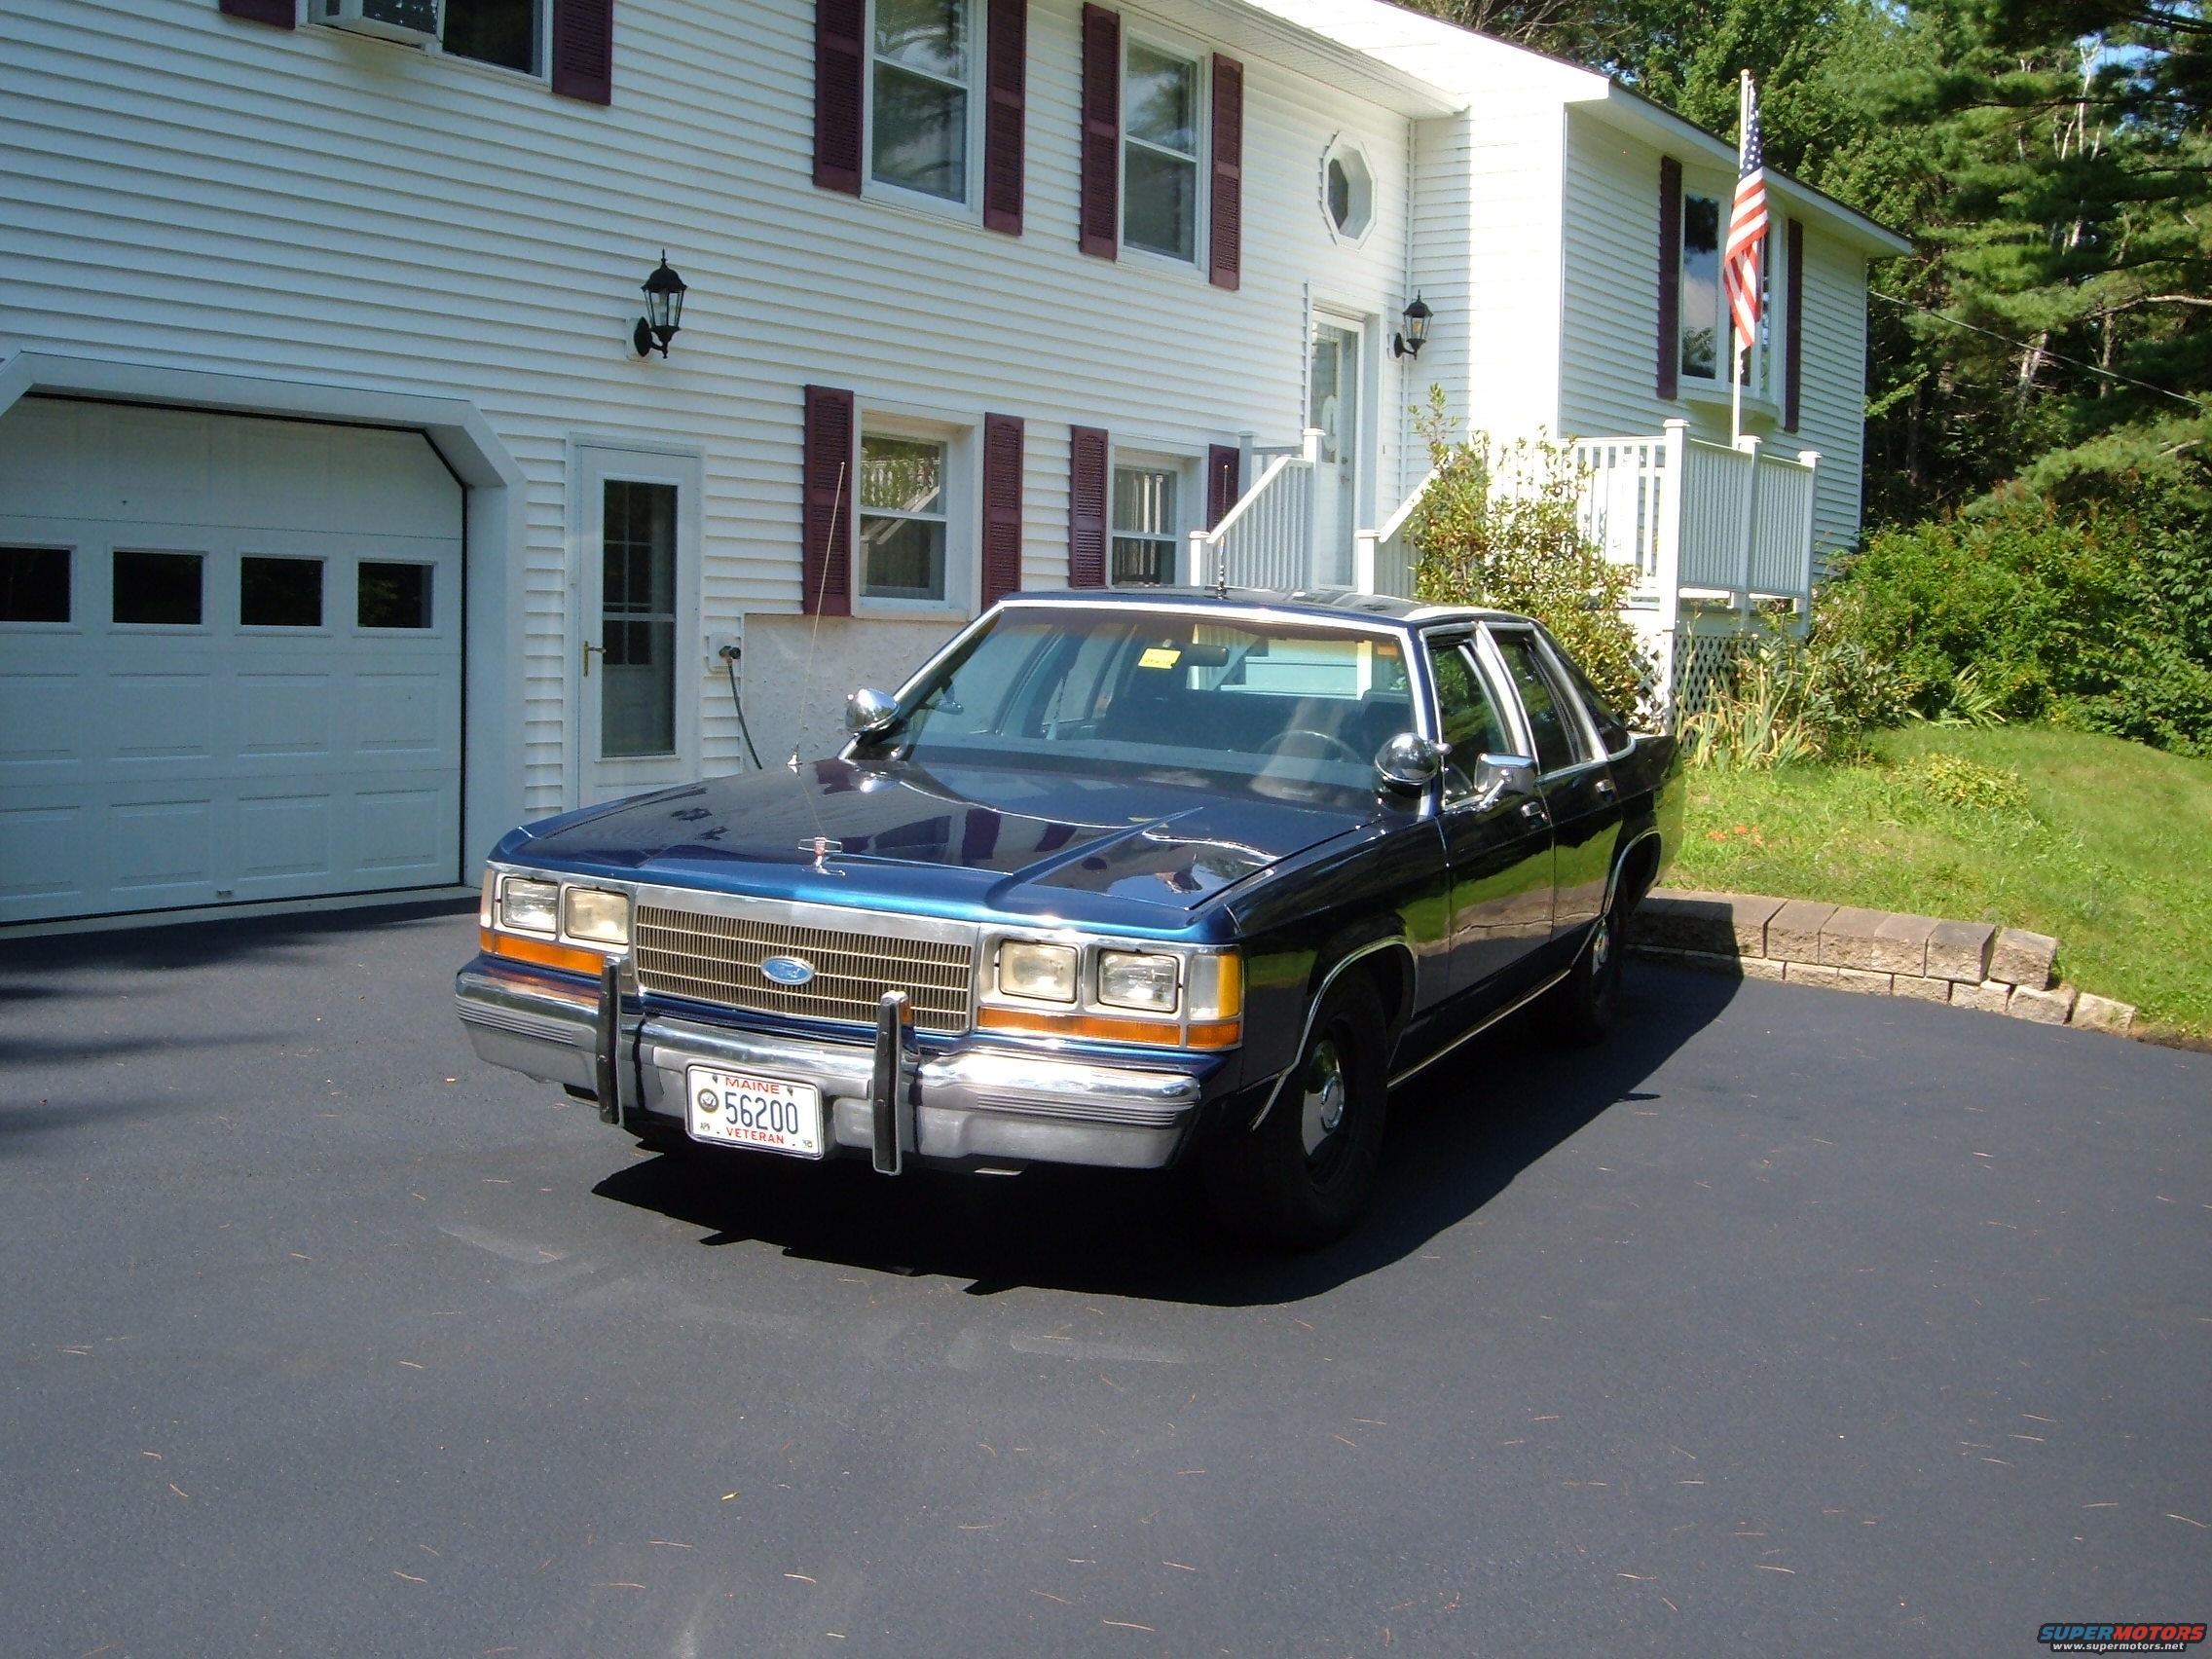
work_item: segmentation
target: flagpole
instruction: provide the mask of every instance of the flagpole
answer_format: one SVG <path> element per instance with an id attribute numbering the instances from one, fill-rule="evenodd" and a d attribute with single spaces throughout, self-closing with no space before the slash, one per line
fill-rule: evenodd
<path id="1" fill-rule="evenodd" d="M 1729 314 L 1731 380 L 1731 447 L 1739 447 L 1743 433 L 1742 413 L 1743 361 L 1749 343 L 1741 338 L 1736 318 L 1736 307 L 1727 301 L 1725 279 L 1722 298 Z M 1740 70 L 1739 96 L 1739 156 L 1741 161 L 1748 129 L 1751 71 Z"/>

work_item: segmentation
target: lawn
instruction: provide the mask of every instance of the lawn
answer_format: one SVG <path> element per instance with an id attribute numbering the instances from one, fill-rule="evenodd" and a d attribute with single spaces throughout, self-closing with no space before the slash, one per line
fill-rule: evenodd
<path id="1" fill-rule="evenodd" d="M 1867 763 L 1801 765 L 1764 773 L 1688 772 L 1687 834 L 1667 880 L 1675 886 L 1797 897 L 2017 926 L 2058 937 L 2060 976 L 2083 988 L 2138 1005 L 2143 1020 L 2168 1034 L 2212 1038 L 2212 761 L 2184 758 L 2113 738 L 2035 727 L 1968 728 L 1918 726 L 1877 735 Z"/>

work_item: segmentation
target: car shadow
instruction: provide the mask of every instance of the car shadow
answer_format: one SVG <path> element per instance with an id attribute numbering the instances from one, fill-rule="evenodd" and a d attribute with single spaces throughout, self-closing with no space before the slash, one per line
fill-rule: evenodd
<path id="1" fill-rule="evenodd" d="M 1348 1238 L 1321 1251 L 1291 1257 L 1259 1253 L 1227 1236 L 1212 1221 L 1194 1169 L 1130 1173 L 1038 1167 L 1013 1179 L 920 1171 L 890 1181 L 857 1160 L 815 1165 L 716 1151 L 641 1161 L 600 1182 L 595 1193 L 705 1230 L 704 1246 L 767 1245 L 792 1256 L 903 1275 L 963 1278 L 971 1295 L 1026 1286 L 1228 1307 L 1273 1305 L 1312 1297 L 1413 1254 L 1440 1233 L 1469 1218 L 1532 1163 L 1617 1103 L 1657 1097 L 1643 1088 L 1662 1064 L 1721 1012 L 1738 989 L 1733 977 L 1643 965 L 1627 977 L 1619 1020 L 1604 1045 L 1584 1050 L 1559 1048 L 1526 1015 L 1502 1023 L 1391 1096 L 1391 1128 L 1369 1212 Z"/>

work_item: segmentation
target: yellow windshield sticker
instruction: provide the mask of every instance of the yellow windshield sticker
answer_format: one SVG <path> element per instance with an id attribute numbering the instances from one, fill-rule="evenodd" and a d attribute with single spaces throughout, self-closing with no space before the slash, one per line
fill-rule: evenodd
<path id="1" fill-rule="evenodd" d="M 1170 669 L 1176 666 L 1181 656 L 1179 648 L 1168 646 L 1154 646 L 1144 650 L 1139 659 L 1139 666 L 1148 669 Z"/>

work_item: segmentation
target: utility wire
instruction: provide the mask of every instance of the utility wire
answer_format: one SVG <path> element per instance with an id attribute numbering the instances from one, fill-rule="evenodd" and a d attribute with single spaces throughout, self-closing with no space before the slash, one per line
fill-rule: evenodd
<path id="1" fill-rule="evenodd" d="M 2170 399 L 2199 413 L 2204 412 L 2205 404 L 2203 397 L 2185 394 L 2043 348 L 2033 348 L 2027 343 L 1898 297 L 1869 288 L 1869 294 L 1899 308 L 1932 317 L 1950 326 L 1971 331 L 2022 350 L 2037 350 L 2046 357 L 2114 382 L 2134 387 Z"/>

